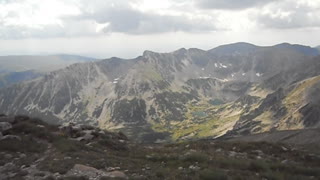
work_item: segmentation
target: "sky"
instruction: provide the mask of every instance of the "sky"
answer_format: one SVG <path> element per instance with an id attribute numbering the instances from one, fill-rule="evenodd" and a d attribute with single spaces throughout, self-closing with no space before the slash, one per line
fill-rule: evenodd
<path id="1" fill-rule="evenodd" d="M 180 48 L 198 48 L 207 50 L 223 44 L 238 42 L 247 42 L 263 46 L 278 44 L 284 42 L 314 46 L 320 45 L 320 0 L 198 0 L 0 0 L 0 55 L 24 55 L 31 54 L 35 55 L 54 54 L 73 54 L 101 58 L 115 57 L 128 58 L 133 58 L 142 54 L 145 49 L 158 52 L 170 52 Z"/>

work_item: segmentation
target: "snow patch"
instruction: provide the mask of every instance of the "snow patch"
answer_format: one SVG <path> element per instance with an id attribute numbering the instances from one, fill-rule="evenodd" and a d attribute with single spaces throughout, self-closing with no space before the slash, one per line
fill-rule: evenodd
<path id="1" fill-rule="evenodd" d="M 199 77 L 199 79 L 209 79 L 211 77 Z"/>

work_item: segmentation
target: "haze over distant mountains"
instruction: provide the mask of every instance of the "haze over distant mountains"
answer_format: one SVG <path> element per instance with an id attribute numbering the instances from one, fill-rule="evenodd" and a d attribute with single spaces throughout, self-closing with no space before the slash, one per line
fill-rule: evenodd
<path id="1" fill-rule="evenodd" d="M 42 56 L 30 55 L 8 56 L 0 56 L 0 87 L 4 87 L 16 83 L 27 80 L 33 79 L 39 77 L 45 73 L 63 68 L 69 65 L 76 63 L 94 61 L 97 59 L 87 57 L 72 55 L 61 54 L 59 55 L 52 55 Z"/>
<path id="2" fill-rule="evenodd" d="M 142 56 L 129 60 L 114 58 L 93 62 L 77 63 L 56 71 L 51 72 L 42 77 L 31 81 L 18 84 L 0 90 L 0 112 L 8 114 L 26 114 L 40 117 L 54 123 L 85 123 L 111 130 L 121 130 L 137 141 L 150 142 L 226 136 L 236 136 L 278 130 L 311 128 L 320 127 L 320 97 L 319 93 L 320 85 L 320 53 L 318 49 L 300 45 L 294 45 L 286 43 L 268 47 L 262 47 L 246 43 L 237 43 L 222 46 L 206 51 L 194 48 L 188 49 L 183 48 L 170 53 L 158 53 L 150 51 L 145 51 Z"/>

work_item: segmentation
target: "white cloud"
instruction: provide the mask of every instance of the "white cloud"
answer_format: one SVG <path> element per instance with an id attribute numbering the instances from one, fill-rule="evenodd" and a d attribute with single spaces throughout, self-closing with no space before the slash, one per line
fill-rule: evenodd
<path id="1" fill-rule="evenodd" d="M 239 41 L 246 41 L 263 45 L 277 44 L 284 41 L 316 45 L 319 40 L 317 35 L 320 31 L 320 0 L 251 0 L 237 1 L 225 0 L 221 1 L 213 0 L 94 0 L 0 0 L 0 54 L 20 53 L 70 53 L 107 56 L 115 55 L 129 57 L 141 54 L 144 49 L 149 49 L 161 51 L 167 51 L 184 47 L 196 47 L 208 49 L 220 44 Z M 26 43 L 30 47 L 25 49 Z"/>

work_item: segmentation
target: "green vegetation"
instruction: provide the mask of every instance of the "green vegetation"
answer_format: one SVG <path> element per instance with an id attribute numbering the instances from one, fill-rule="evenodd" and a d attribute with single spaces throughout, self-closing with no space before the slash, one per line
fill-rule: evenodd
<path id="1" fill-rule="evenodd" d="M 217 179 L 225 180 L 238 179 L 250 179 L 254 180 L 267 179 L 283 180 L 290 179 L 317 179 L 320 175 L 320 168 L 319 149 L 312 156 L 304 147 L 304 151 L 294 149 L 287 145 L 283 144 L 275 144 L 263 142 L 239 142 L 210 140 L 184 141 L 179 143 L 157 144 L 144 144 L 126 143 L 125 136 L 121 133 L 112 133 L 105 131 L 100 134 L 91 127 L 83 127 L 85 131 L 93 131 L 94 138 L 89 141 L 77 141 L 70 137 L 75 136 L 82 133 L 68 129 L 62 130 L 55 127 L 43 124 L 39 127 L 36 120 L 28 120 L 19 121 L 15 123 L 13 128 L 9 133 L 22 137 L 21 144 L 16 143 L 20 141 L 13 139 L 10 143 L 6 141 L 1 141 L 1 151 L 6 153 L 0 153 L 0 165 L 3 166 L 10 162 L 14 162 L 17 166 L 7 171 L 16 173 L 15 179 L 29 173 L 20 168 L 22 165 L 26 166 L 35 165 L 39 172 L 39 176 L 44 176 L 43 172 L 58 173 L 64 176 L 61 179 L 71 180 L 76 179 L 87 179 L 80 174 L 76 176 L 66 175 L 69 170 L 73 168 L 75 164 L 82 164 L 103 171 L 110 167 L 117 167 L 131 179 L 135 179 L 138 177 L 141 179 L 178 179 L 196 180 Z M 46 132 L 46 138 L 39 137 L 39 134 L 28 131 L 37 127 L 45 128 Z M 21 157 L 21 153 L 25 153 L 25 156 Z M 108 179 L 106 176 L 100 179 Z M 50 180 L 50 176 L 45 178 Z M 4 147 L 2 143 L 6 143 Z"/>
<path id="2" fill-rule="evenodd" d="M 228 177 L 226 173 L 220 170 L 211 170 L 207 169 L 200 172 L 200 179 L 203 180 L 228 180 Z"/>

